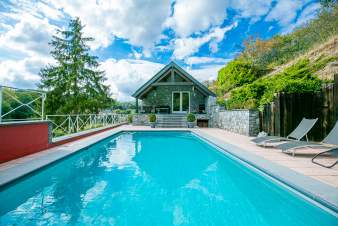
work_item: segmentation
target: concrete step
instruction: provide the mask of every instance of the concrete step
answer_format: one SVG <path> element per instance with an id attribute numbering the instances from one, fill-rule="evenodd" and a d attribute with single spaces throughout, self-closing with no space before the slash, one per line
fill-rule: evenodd
<path id="1" fill-rule="evenodd" d="M 170 114 L 166 115 L 162 114 L 164 115 L 157 115 L 156 126 L 156 127 L 161 128 L 183 128 L 187 127 L 187 122 L 186 115 L 180 115 Z"/>

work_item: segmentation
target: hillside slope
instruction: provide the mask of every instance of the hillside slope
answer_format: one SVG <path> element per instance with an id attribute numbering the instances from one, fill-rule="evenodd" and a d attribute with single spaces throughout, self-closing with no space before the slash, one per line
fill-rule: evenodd
<path id="1" fill-rule="evenodd" d="M 310 62 L 313 62 L 324 56 L 327 57 L 337 57 L 338 59 L 338 35 L 337 35 L 326 42 L 322 44 L 316 46 L 312 48 L 306 53 L 299 56 L 285 64 L 276 67 L 273 71 L 266 75 L 267 76 L 272 76 L 277 74 L 281 72 L 285 69 L 293 65 L 301 59 L 305 58 L 310 60 Z M 316 72 L 316 74 L 320 79 L 325 80 L 333 80 L 333 78 L 334 74 L 338 74 L 338 61 L 336 60 L 337 61 L 330 62 L 322 69 Z"/>

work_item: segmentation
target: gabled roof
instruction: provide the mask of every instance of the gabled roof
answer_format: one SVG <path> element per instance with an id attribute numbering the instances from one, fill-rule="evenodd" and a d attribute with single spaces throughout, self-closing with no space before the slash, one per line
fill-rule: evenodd
<path id="1" fill-rule="evenodd" d="M 175 62 L 171 61 L 170 63 L 163 68 L 158 72 L 149 80 L 138 89 L 135 92 L 135 93 L 131 95 L 136 98 L 141 96 L 149 87 L 163 76 L 169 69 L 173 68 L 180 72 L 179 76 L 180 75 L 183 76 L 187 79 L 189 80 L 206 95 L 209 96 L 216 96 L 213 92 L 209 90 L 206 86 L 201 83 L 188 73 L 178 65 Z"/>

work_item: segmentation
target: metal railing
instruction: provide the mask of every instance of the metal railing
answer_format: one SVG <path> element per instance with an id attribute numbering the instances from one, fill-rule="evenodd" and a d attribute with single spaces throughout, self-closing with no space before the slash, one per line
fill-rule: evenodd
<path id="1" fill-rule="evenodd" d="M 28 89 L 22 89 L 6 86 L 0 86 L 0 123 L 4 122 L 13 121 L 41 120 L 45 119 L 44 118 L 44 104 L 46 96 L 46 92 L 36 90 Z"/>
<path id="2" fill-rule="evenodd" d="M 53 125 L 52 136 L 57 137 L 79 132 L 95 128 L 112 126 L 127 122 L 127 114 L 80 114 L 78 115 L 46 115 L 46 120 L 49 120 Z"/>

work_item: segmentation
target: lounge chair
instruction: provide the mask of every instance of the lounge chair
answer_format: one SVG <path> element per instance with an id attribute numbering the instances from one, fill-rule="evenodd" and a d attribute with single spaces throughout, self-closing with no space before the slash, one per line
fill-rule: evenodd
<path id="1" fill-rule="evenodd" d="M 328 152 L 333 151 L 338 148 L 338 120 L 335 125 L 328 135 L 325 137 L 323 141 L 319 143 L 317 142 L 296 141 L 287 142 L 282 144 L 277 145 L 276 148 L 280 149 L 284 152 L 289 152 L 290 154 L 291 150 L 294 157 L 296 149 L 307 147 L 321 147 L 326 148 L 324 147 L 334 148 L 327 151 L 319 153 L 318 155 L 313 158 L 315 158 L 320 155 L 326 153 L 330 153 Z"/>
<path id="2" fill-rule="evenodd" d="M 329 165 L 325 165 L 320 163 L 314 160 L 318 157 L 324 154 L 328 154 L 328 153 L 337 157 L 338 157 L 338 148 L 334 148 L 323 152 L 321 152 L 314 156 L 311 161 L 315 164 L 319 165 L 326 168 L 331 168 L 337 164 L 338 162 L 338 160 L 336 160 L 333 164 Z"/>
<path id="3" fill-rule="evenodd" d="M 314 119 L 309 119 L 303 118 L 301 122 L 299 124 L 287 137 L 271 136 L 259 137 L 252 139 L 252 141 L 261 146 L 267 146 L 267 143 L 270 143 L 282 141 L 299 141 L 305 136 L 307 141 L 308 141 L 307 134 L 318 120 L 318 118 Z"/>

